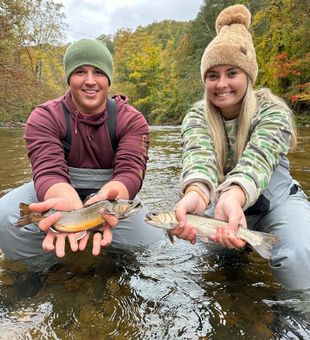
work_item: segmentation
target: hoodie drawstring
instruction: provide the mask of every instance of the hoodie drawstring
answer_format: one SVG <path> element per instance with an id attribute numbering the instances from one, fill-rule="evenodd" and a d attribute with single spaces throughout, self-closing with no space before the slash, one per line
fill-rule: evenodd
<path id="1" fill-rule="evenodd" d="M 87 124 L 86 128 L 86 132 L 88 140 L 91 142 L 92 140 L 89 134 L 89 127 Z"/>
<path id="2" fill-rule="evenodd" d="M 78 118 L 78 113 L 76 110 L 75 115 L 76 116 L 75 119 L 74 130 L 75 134 L 77 134 L 77 130 Z"/>

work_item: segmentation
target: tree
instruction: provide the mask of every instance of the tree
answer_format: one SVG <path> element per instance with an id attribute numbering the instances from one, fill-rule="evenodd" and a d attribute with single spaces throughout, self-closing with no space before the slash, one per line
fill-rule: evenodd
<path id="1" fill-rule="evenodd" d="M 160 83 L 160 79 L 162 71 L 160 65 L 160 48 L 155 43 L 153 37 L 143 31 L 138 31 L 133 34 L 128 34 L 128 32 L 122 32 L 115 38 L 115 54 L 114 59 L 116 67 L 115 74 L 114 89 L 120 82 L 122 85 L 122 91 L 127 90 L 127 94 L 132 98 L 132 103 L 148 117 L 148 116 L 156 106 L 158 102 L 158 94 Z"/>
<path id="2" fill-rule="evenodd" d="M 19 60 L 20 42 L 20 37 L 19 32 L 25 28 L 25 22 L 24 18 L 26 17 L 28 1 L 26 0 L 0 0 L 0 116 L 1 120 L 6 120 L 10 119 L 10 114 L 14 112 L 21 105 L 23 95 L 30 80 L 24 78 L 22 66 Z"/>
<path id="3" fill-rule="evenodd" d="M 200 66 L 201 58 L 206 47 L 216 35 L 215 26 L 215 21 L 219 13 L 226 7 L 237 2 L 235 1 L 227 0 L 222 1 L 212 0 L 204 0 L 197 17 L 192 21 L 189 29 L 177 49 L 175 59 L 177 60 L 176 67 L 176 75 L 179 98 L 179 102 L 177 110 L 182 113 L 179 119 L 181 121 L 189 107 L 195 102 L 203 98 L 204 89 L 200 73 Z"/>
<path id="4" fill-rule="evenodd" d="M 32 73 L 37 81 L 41 83 L 42 77 L 42 70 L 45 62 L 48 56 L 51 56 L 54 50 L 53 46 L 61 44 L 64 37 L 64 31 L 67 26 L 64 22 L 65 16 L 63 12 L 63 4 L 55 3 L 51 0 L 32 0 L 29 4 L 26 20 L 27 20 L 26 29 L 20 32 L 22 42 L 29 60 L 29 65 Z"/>
<path id="5" fill-rule="evenodd" d="M 12 120 L 13 114 L 16 120 L 21 118 L 20 113 L 23 117 L 29 113 L 35 104 L 46 99 L 46 97 L 54 93 L 58 95 L 60 89 L 64 87 L 58 79 L 63 79 L 63 73 L 61 60 L 64 47 L 57 47 L 56 44 L 61 42 L 65 25 L 63 22 L 62 5 L 56 4 L 52 1 L 46 0 L 0 0 L 0 111 L 0 120 Z"/>
<path id="6" fill-rule="evenodd" d="M 102 41 L 104 42 L 111 53 L 112 54 L 114 54 L 114 48 L 113 35 L 109 35 L 101 34 L 97 39 Z"/>
<path id="7" fill-rule="evenodd" d="M 306 109 L 310 107 L 309 91 L 310 47 L 309 33 L 310 31 L 310 2 L 299 0 L 275 0 L 270 2 L 262 1 L 256 2 L 257 10 L 253 21 L 254 39 L 260 71 L 258 81 L 261 85 L 269 87 L 279 95 L 291 100 L 295 103 L 295 107 Z"/>

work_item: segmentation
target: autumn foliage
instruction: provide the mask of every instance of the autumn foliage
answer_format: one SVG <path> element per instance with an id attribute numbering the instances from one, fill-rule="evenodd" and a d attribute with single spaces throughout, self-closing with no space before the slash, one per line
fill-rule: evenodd
<path id="1" fill-rule="evenodd" d="M 223 8 L 236 3 L 243 3 L 251 9 L 252 17 L 251 31 L 256 50 L 259 67 L 259 74 L 255 85 L 269 87 L 276 93 L 287 100 L 296 112 L 310 116 L 310 2 L 301 0 L 255 0 L 250 1 L 214 0 L 204 0 L 195 20 L 188 22 L 179 22 L 167 20 L 138 28 L 134 31 L 124 28 L 119 29 L 114 35 L 105 35 L 105 31 L 97 38 L 106 42 L 114 57 L 115 70 L 110 92 L 126 94 L 134 106 L 141 110 L 151 124 L 180 124 L 188 108 L 196 101 L 202 98 L 204 91 L 200 77 L 200 60 L 205 48 L 215 35 L 214 23 L 218 14 Z M 66 89 L 62 64 L 62 56 L 67 44 L 65 40 L 66 19 L 62 5 L 51 0 L 0 0 L 0 121 L 25 120 L 34 106 L 48 99 L 62 95 Z"/>

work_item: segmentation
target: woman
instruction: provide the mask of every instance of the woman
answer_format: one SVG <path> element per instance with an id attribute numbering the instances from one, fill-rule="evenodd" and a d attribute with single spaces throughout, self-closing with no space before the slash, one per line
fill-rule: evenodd
<path id="1" fill-rule="evenodd" d="M 208 213 L 219 219 L 228 220 L 229 227 L 218 227 L 216 234 L 210 237 L 212 241 L 228 248 L 244 248 L 245 242 L 235 237 L 236 229 L 239 223 L 248 228 L 275 234 L 281 238 L 278 244 L 274 247 L 270 264 L 274 275 L 287 289 L 303 289 L 310 288 L 310 205 L 306 196 L 298 184 L 290 175 L 287 154 L 296 144 L 296 133 L 292 113 L 285 103 L 266 89 L 254 90 L 252 86 L 256 79 L 258 71 L 255 51 L 249 30 L 251 15 L 244 5 L 235 5 L 222 10 L 216 21 L 217 35 L 206 48 L 201 61 L 201 74 L 205 89 L 205 97 L 203 101 L 196 103 L 186 116 L 182 125 L 183 163 L 181 178 L 181 199 L 176 206 L 176 212 L 180 225 L 172 231 L 175 236 L 196 243 L 196 231 L 186 224 L 186 213 Z"/>

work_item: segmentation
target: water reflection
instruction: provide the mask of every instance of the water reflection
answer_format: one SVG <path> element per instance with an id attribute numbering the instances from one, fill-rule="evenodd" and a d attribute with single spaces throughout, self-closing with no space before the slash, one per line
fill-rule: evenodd
<path id="1" fill-rule="evenodd" d="M 91 256 L 89 249 L 84 253 L 72 254 L 45 273 L 31 273 L 20 263 L 8 261 L 2 256 L 0 260 L 0 338 L 37 339 L 134 339 L 304 339 L 310 338 L 310 292 L 291 292 L 283 290 L 273 278 L 266 262 L 254 253 L 222 251 L 210 245 L 206 247 L 201 241 L 193 246 L 179 239 L 173 244 L 163 240 L 142 252 L 130 255 L 104 254 L 95 258 Z M 151 209 L 170 209 L 178 198 L 178 180 L 181 152 L 179 127 L 153 127 L 152 140 L 147 174 L 140 196 Z M 31 172 L 25 153 L 21 130 L 0 130 L 1 174 L 0 195 L 30 178 Z M 305 157 L 310 151 L 310 129 L 301 129 L 298 150 L 290 156 L 293 174 L 302 184 L 306 192 L 310 195 L 310 165 Z"/>
<path id="2" fill-rule="evenodd" d="M 1 177 L 0 186 L 0 196 L 12 189 L 22 184 L 26 181 L 31 179 L 31 172 L 29 162 L 27 155 L 26 148 L 22 137 L 23 133 L 23 129 L 0 129 L 0 179 Z"/>

